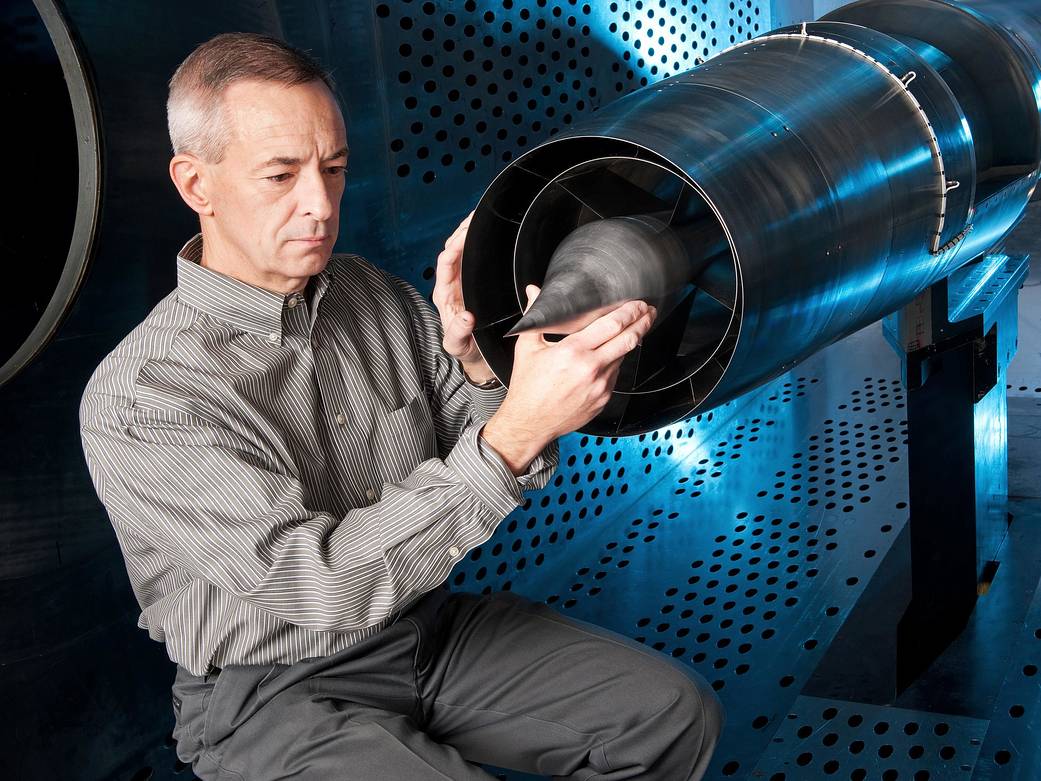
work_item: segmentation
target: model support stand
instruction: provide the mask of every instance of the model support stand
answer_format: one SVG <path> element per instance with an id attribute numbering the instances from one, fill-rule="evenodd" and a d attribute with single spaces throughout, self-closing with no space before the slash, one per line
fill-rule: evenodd
<path id="1" fill-rule="evenodd" d="M 902 691 L 922 673 L 964 628 L 980 594 L 984 593 L 997 571 L 1009 521 L 1006 507 L 1008 479 L 1006 369 L 1018 346 L 1018 292 L 1029 269 L 1028 258 L 994 254 L 965 266 L 919 295 L 914 301 L 884 320 L 884 334 L 902 358 L 902 376 L 907 392 L 907 416 L 910 514 L 911 601 L 897 628 L 896 691 Z"/>

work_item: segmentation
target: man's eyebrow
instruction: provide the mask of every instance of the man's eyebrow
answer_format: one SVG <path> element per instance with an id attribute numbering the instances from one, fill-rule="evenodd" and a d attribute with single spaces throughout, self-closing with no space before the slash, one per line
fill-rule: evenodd
<path id="1" fill-rule="evenodd" d="M 280 156 L 275 156 L 257 166 L 255 170 L 260 170 L 271 166 L 280 165 L 290 166 L 299 164 L 301 162 L 300 158 Z M 349 146 L 344 146 L 331 155 L 324 158 L 322 162 L 327 162 L 341 158 L 347 158 L 349 155 Z"/>

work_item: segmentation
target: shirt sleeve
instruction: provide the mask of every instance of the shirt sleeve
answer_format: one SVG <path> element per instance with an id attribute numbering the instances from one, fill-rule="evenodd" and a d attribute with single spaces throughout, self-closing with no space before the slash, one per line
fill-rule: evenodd
<path id="1" fill-rule="evenodd" d="M 248 436 L 177 405 L 121 404 L 104 395 L 87 401 L 81 409 L 81 436 L 90 474 L 113 523 L 159 549 L 185 571 L 287 621 L 315 631 L 347 631 L 374 625 L 411 600 L 442 583 L 467 550 L 485 541 L 519 500 L 517 482 L 493 450 L 479 445 L 480 420 L 468 423 L 448 457 L 425 459 L 397 483 L 385 483 L 381 498 L 372 505 L 350 509 L 343 518 L 307 508 L 302 482 Z M 530 475 L 531 484 L 545 484 L 553 468 L 548 463 Z"/>
<path id="2" fill-rule="evenodd" d="M 498 409 L 508 392 L 505 386 L 482 390 L 469 382 L 459 360 L 446 353 L 443 348 L 443 329 L 439 314 L 414 286 L 397 276 L 389 274 L 407 308 L 424 378 L 441 452 L 452 451 L 447 458 L 463 473 L 476 480 L 491 478 L 493 486 L 501 487 L 496 505 L 516 507 L 520 502 L 522 490 L 543 488 L 559 462 L 559 443 L 555 438 L 534 458 L 523 475 L 515 476 L 498 453 L 479 433 L 482 426 Z M 477 431 L 471 431 L 475 421 Z M 453 433 L 463 431 L 465 436 Z"/>

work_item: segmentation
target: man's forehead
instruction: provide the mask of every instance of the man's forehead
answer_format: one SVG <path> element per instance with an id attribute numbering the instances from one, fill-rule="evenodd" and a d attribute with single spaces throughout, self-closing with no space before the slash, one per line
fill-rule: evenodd
<path id="1" fill-rule="evenodd" d="M 321 151 L 327 154 L 335 149 L 347 146 L 347 139 L 343 127 L 330 124 L 324 125 L 317 123 L 305 127 L 298 123 L 272 123 L 244 128 L 237 135 L 240 140 L 246 143 L 252 154 L 252 150 L 276 150 L 281 148 L 310 149 L 316 146 L 322 147 Z"/>
<path id="2" fill-rule="evenodd" d="M 280 146 L 311 147 L 316 143 L 338 149 L 346 145 L 346 132 L 342 114 L 335 100 L 322 84 L 321 90 L 312 85 L 296 85 L 292 87 L 251 83 L 237 83 L 229 86 L 225 96 L 227 115 L 234 137 L 244 142 L 253 150 L 262 146 L 266 149 Z M 324 153 L 331 153 L 334 149 L 324 149 Z"/>

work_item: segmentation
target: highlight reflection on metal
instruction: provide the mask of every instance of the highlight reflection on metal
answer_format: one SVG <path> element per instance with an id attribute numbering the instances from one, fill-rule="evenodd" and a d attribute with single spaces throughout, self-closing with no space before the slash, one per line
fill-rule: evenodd
<path id="1" fill-rule="evenodd" d="M 783 372 L 824 346 L 902 306 L 925 288 L 993 248 L 1018 223 L 1037 184 L 1041 157 L 1041 10 L 1023 0 L 860 0 L 815 22 L 782 29 L 737 45 L 693 69 L 626 96 L 518 158 L 493 181 L 479 203 L 468 233 L 463 266 L 464 296 L 477 318 L 476 341 L 492 369 L 506 383 L 512 370 L 512 334 L 531 328 L 567 334 L 623 300 L 641 298 L 660 307 L 655 327 L 625 360 L 610 404 L 582 430 L 597 435 L 627 435 L 648 431 L 727 401 Z M 524 318 L 525 285 L 540 284 L 543 292 Z"/>

